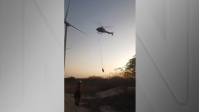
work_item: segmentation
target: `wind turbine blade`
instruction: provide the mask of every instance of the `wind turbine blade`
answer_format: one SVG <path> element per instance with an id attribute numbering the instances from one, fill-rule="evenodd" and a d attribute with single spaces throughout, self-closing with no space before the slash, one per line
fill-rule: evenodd
<path id="1" fill-rule="evenodd" d="M 68 48 L 65 50 L 67 50 L 72 48 Z"/>
<path id="2" fill-rule="evenodd" d="M 87 34 L 82 31 L 71 25 L 70 26 L 72 27 L 83 33 L 88 36 Z"/>
<path id="3" fill-rule="evenodd" d="M 66 55 L 66 48 L 67 36 L 67 30 L 68 26 L 66 24 L 65 26 L 65 31 L 64 44 L 64 70 L 65 68 L 65 62 L 66 60 L 65 61 Z"/>
<path id="4" fill-rule="evenodd" d="M 65 17 L 65 22 L 68 15 L 69 8 L 70 0 L 69 1 L 69 2 L 67 10 Z"/>

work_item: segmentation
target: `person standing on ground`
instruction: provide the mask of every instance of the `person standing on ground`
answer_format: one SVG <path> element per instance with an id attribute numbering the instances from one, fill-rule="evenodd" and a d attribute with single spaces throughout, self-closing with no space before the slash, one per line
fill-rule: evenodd
<path id="1" fill-rule="evenodd" d="M 78 81 L 78 82 L 75 87 L 75 91 L 76 89 L 74 97 L 75 99 L 75 106 L 79 106 L 79 101 L 81 97 L 81 88 L 83 87 L 82 82 L 83 81 Z"/>

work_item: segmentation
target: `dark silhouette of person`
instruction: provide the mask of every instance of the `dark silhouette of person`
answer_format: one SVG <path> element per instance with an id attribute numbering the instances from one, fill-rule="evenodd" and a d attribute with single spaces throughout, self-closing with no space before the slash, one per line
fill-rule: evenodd
<path id="1" fill-rule="evenodd" d="M 75 87 L 75 91 L 76 90 L 74 95 L 75 101 L 75 106 L 79 106 L 79 102 L 81 97 L 81 88 L 83 87 L 82 82 L 83 81 L 78 81 L 78 82 Z"/>
<path id="2" fill-rule="evenodd" d="M 104 69 L 102 67 L 102 72 L 104 72 Z"/>

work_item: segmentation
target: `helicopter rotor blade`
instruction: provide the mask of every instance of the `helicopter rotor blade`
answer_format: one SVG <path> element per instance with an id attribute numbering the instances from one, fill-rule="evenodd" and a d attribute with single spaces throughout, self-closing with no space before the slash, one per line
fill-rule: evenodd
<path id="1" fill-rule="evenodd" d="M 112 26 L 103 26 L 102 21 L 95 21 L 95 25 L 96 24 L 104 28 L 112 29 L 114 26 L 110 25 Z"/>
<path id="2" fill-rule="evenodd" d="M 65 17 L 65 22 L 66 20 L 66 19 L 68 15 L 69 8 L 70 2 L 70 0 L 69 1 L 67 11 Z"/>
<path id="3" fill-rule="evenodd" d="M 98 26 L 103 26 L 102 21 L 95 21 L 95 24 L 100 25 Z"/>
<path id="4" fill-rule="evenodd" d="M 111 29 L 115 26 L 102 26 L 105 28 Z"/>
<path id="5" fill-rule="evenodd" d="M 83 33 L 88 36 L 87 34 L 75 27 L 71 25 L 70 26 Z"/>

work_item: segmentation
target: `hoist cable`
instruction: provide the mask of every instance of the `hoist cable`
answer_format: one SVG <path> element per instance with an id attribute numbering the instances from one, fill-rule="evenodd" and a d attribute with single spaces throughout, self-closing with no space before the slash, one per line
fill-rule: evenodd
<path id="1" fill-rule="evenodd" d="M 100 47 L 101 59 L 102 67 L 103 69 L 103 64 L 102 55 L 101 46 L 100 35 L 99 36 L 99 41 Z"/>

